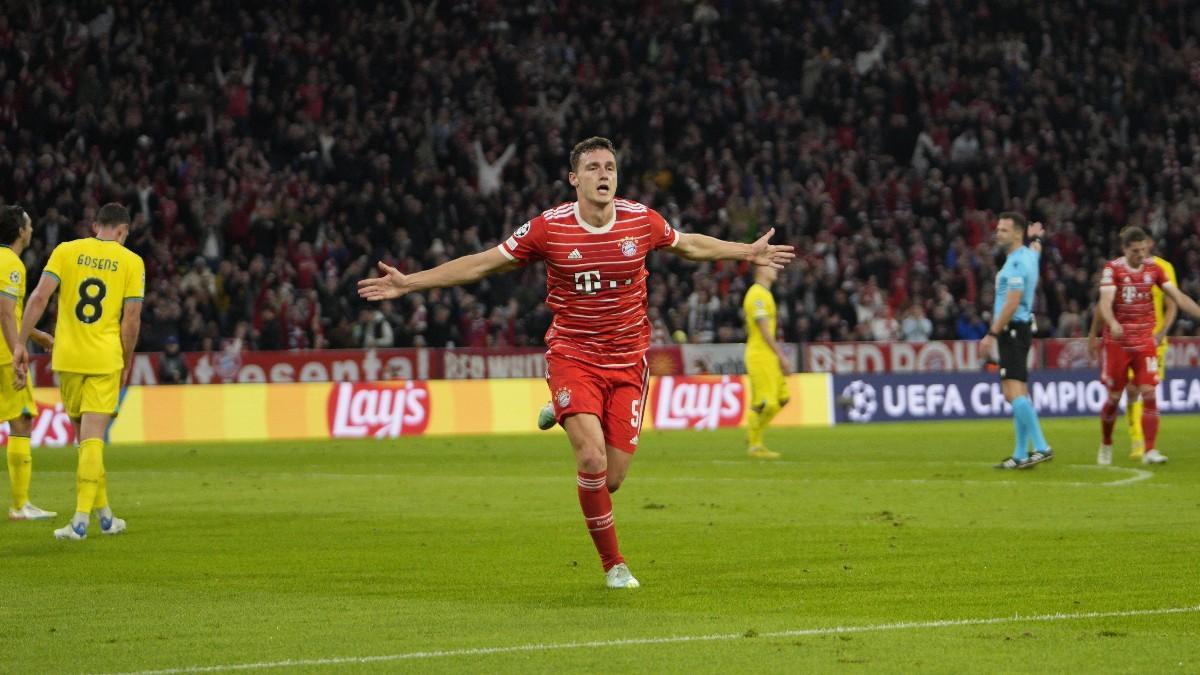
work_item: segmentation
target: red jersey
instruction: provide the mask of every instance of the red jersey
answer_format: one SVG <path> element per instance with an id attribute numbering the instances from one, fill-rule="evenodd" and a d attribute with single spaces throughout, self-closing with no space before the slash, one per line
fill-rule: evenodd
<path id="1" fill-rule="evenodd" d="M 498 248 L 507 258 L 524 263 L 538 259 L 545 260 L 547 276 L 547 304 L 554 314 L 554 319 L 545 337 L 550 352 L 604 368 L 624 368 L 640 364 L 649 347 L 651 328 L 647 315 L 646 255 L 652 250 L 676 245 L 680 236 L 659 213 L 639 203 L 623 199 L 615 199 L 613 221 L 602 227 L 591 226 L 582 219 L 576 202 L 566 203 L 545 212 L 520 227 Z"/>
<path id="2" fill-rule="evenodd" d="M 1104 329 L 1104 340 L 1115 342 L 1128 350 L 1148 350 L 1152 352 L 1157 348 L 1153 340 L 1153 331 L 1156 321 L 1155 309 L 1151 289 L 1156 286 L 1161 287 L 1170 280 L 1165 272 L 1153 258 L 1147 257 L 1139 268 L 1131 268 L 1123 257 L 1106 263 L 1100 282 L 1101 288 L 1114 287 L 1116 292 L 1113 304 L 1113 311 L 1116 319 L 1124 329 L 1123 336 L 1114 339 L 1106 325 Z"/>

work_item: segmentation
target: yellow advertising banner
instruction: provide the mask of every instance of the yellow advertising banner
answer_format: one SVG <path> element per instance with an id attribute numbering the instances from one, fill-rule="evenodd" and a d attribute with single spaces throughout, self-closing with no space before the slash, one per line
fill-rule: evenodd
<path id="1" fill-rule="evenodd" d="M 546 383 L 540 379 L 495 379 L 491 380 L 394 381 L 373 383 L 319 383 L 202 385 L 129 387 L 122 401 L 120 412 L 110 431 L 111 443 L 150 443 L 192 441 L 358 438 L 393 438 L 406 435 L 443 435 L 535 432 L 538 410 L 550 399 Z M 642 414 L 645 429 L 708 429 L 743 426 L 748 406 L 748 381 L 744 375 L 652 377 Z M 779 426 L 831 426 L 830 377 L 825 374 L 798 374 L 788 378 L 791 401 L 774 421 Z M 56 389 L 40 387 L 34 391 L 39 408 L 32 441 L 37 445 L 63 446 L 75 440 Z"/>

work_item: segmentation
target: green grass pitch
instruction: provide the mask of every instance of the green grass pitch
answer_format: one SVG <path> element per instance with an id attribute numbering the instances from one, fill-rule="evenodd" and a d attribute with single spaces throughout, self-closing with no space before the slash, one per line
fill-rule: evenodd
<path id="1" fill-rule="evenodd" d="M 769 431 L 768 443 L 786 456 L 776 464 L 747 461 L 738 432 L 646 432 L 627 482 L 614 498 L 622 550 L 643 588 L 608 591 L 578 507 L 572 459 L 562 435 L 407 439 L 391 442 L 287 443 L 114 447 L 105 452 L 112 499 L 130 532 L 110 539 L 93 531 L 87 542 L 56 542 L 50 532 L 74 506 L 74 450 L 35 450 L 34 502 L 65 514 L 54 523 L 0 523 L 0 672 L 117 672 L 256 665 L 303 672 L 1072 672 L 1199 672 L 1200 651 L 1200 417 L 1166 417 L 1160 444 L 1172 462 L 1149 470 L 1128 460 L 1119 435 L 1114 468 L 1095 467 L 1097 420 L 1048 420 L 1045 425 L 1058 457 L 1029 472 L 1000 472 L 991 467 L 1011 449 L 1012 425 L 1002 422 L 941 423 Z"/>

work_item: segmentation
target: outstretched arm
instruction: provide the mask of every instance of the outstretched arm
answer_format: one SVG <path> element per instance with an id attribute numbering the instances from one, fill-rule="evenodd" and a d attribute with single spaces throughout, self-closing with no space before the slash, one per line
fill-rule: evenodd
<path id="1" fill-rule="evenodd" d="M 382 276 L 358 281 L 358 292 L 360 297 L 373 301 L 399 298 L 409 293 L 428 289 L 455 286 L 476 282 L 489 275 L 518 268 L 520 263 L 508 259 L 497 247 L 482 252 L 457 258 L 428 270 L 406 275 L 382 262 L 377 263 Z"/>
<path id="2" fill-rule="evenodd" d="M 1175 301 L 1179 307 L 1194 317 L 1200 318 L 1200 306 L 1189 297 L 1177 288 L 1174 284 L 1168 282 L 1161 285 L 1165 295 Z"/>
<path id="3" fill-rule="evenodd" d="M 747 261 L 760 266 L 769 266 L 779 270 L 794 259 L 794 247 L 789 245 L 770 245 L 769 240 L 775 231 L 774 227 L 752 244 L 731 242 L 696 233 L 680 233 L 678 242 L 671 250 L 681 257 L 695 261 L 722 260 L 734 260 Z"/>

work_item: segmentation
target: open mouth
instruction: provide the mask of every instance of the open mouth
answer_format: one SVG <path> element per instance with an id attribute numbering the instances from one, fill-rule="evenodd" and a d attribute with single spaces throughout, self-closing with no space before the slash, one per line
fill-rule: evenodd
<path id="1" fill-rule="evenodd" d="M 601 184 L 597 186 L 597 192 L 603 195 L 608 195 L 610 191 L 609 185 L 605 184 Z"/>

